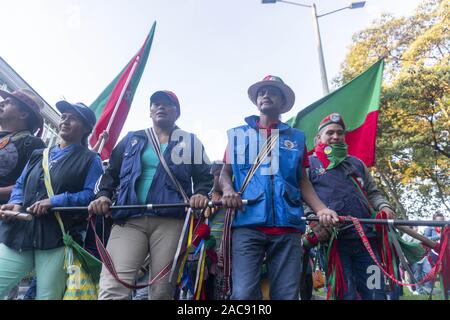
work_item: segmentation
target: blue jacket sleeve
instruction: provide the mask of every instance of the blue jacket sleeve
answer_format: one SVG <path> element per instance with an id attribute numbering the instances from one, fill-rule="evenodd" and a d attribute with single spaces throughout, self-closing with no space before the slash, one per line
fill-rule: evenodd
<path id="1" fill-rule="evenodd" d="M 95 195 L 94 191 L 95 185 L 97 181 L 103 173 L 102 165 L 100 157 L 97 155 L 92 162 L 87 175 L 84 183 L 83 190 L 79 192 L 75 193 L 70 193 L 66 192 L 61 194 L 56 195 L 50 198 L 52 207 L 59 207 L 82 206 L 86 206 L 94 199 Z"/>

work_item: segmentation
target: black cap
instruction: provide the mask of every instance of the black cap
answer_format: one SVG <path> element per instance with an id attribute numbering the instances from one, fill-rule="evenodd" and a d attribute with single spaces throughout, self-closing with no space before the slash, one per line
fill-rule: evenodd
<path id="1" fill-rule="evenodd" d="M 80 102 L 73 104 L 66 101 L 60 101 L 56 103 L 56 105 L 57 109 L 62 113 L 67 111 L 70 110 L 74 111 L 78 114 L 85 125 L 92 131 L 96 123 L 96 117 L 94 112 L 88 107 L 84 104 Z"/>

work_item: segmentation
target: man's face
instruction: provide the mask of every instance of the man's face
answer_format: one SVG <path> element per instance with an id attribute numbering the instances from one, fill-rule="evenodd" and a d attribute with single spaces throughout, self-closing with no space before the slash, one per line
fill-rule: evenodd
<path id="1" fill-rule="evenodd" d="M 279 88 L 271 86 L 263 86 L 258 90 L 256 102 L 259 111 L 264 114 L 275 115 L 279 115 L 285 103 L 285 99 L 284 96 Z"/>
<path id="2" fill-rule="evenodd" d="M 178 117 L 177 108 L 171 100 L 167 98 L 157 98 L 151 102 L 150 109 L 150 116 L 154 123 L 158 124 L 160 126 L 173 126 L 175 122 Z"/>
<path id="3" fill-rule="evenodd" d="M 59 136 L 64 140 L 68 142 L 76 142 L 81 141 L 84 135 L 86 135 L 90 130 L 85 126 L 80 118 L 76 112 L 71 110 L 69 110 L 63 113 L 62 113 L 58 127 L 59 129 Z"/>
<path id="4" fill-rule="evenodd" d="M 24 120 L 29 116 L 28 112 L 24 111 L 20 106 L 20 102 L 14 98 L 10 97 L 9 97 L 4 100 L 0 102 L 0 121 L 4 122 L 5 121 L 15 121 L 20 120 L 18 119 Z"/>
<path id="5" fill-rule="evenodd" d="M 342 126 L 338 124 L 333 123 L 328 125 L 321 130 L 317 136 L 320 142 L 324 144 L 333 144 L 344 143 L 345 139 L 345 131 Z"/>
<path id="6" fill-rule="evenodd" d="M 436 216 L 434 220 L 437 221 L 444 221 L 445 220 L 443 216 L 437 215 L 439 216 Z"/>

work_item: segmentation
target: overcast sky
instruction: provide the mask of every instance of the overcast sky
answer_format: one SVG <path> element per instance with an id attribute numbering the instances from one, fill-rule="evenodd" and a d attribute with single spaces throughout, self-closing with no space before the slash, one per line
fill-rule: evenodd
<path id="1" fill-rule="evenodd" d="M 247 96 L 247 88 L 268 74 L 279 75 L 296 93 L 296 103 L 292 111 L 282 118 L 286 120 L 311 103 L 322 97 L 320 72 L 310 9 L 282 3 L 262 5 L 260 0 L 6 0 L 0 0 L 2 37 L 0 41 L 0 55 L 42 96 L 52 105 L 64 98 L 72 102 L 81 101 L 89 105 L 114 78 L 141 46 L 153 22 L 158 21 L 151 53 L 122 133 L 150 126 L 149 111 L 149 97 L 155 90 L 166 89 L 174 91 L 181 101 L 181 117 L 177 123 L 183 129 L 196 133 L 203 142 L 211 159 L 221 159 L 226 142 L 226 129 L 243 124 L 243 118 L 257 112 Z M 337 75 L 350 45 L 354 33 L 369 26 L 384 11 L 398 16 L 411 15 L 420 0 L 368 0 L 362 9 L 344 10 L 319 19 L 325 59 L 329 82 Z M 346 6 L 351 1 L 339 0 L 316 0 L 319 15 Z M 313 2 L 303 1 L 307 5 Z"/>

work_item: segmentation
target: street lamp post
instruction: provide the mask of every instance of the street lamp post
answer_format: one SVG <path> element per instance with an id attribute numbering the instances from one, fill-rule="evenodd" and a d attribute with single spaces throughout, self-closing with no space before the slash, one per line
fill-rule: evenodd
<path id="1" fill-rule="evenodd" d="M 313 27 L 315 31 L 318 53 L 319 57 L 319 61 L 323 91 L 325 95 L 329 93 L 329 89 L 327 76 L 322 45 L 321 37 L 320 32 L 318 18 L 346 9 L 355 9 L 364 7 L 366 1 L 357 2 L 353 2 L 348 6 L 338 9 L 319 15 L 318 15 L 315 3 L 308 5 L 295 2 L 280 0 L 262 0 L 262 4 L 273 4 L 279 2 L 290 4 L 303 7 L 311 8 L 312 12 L 313 20 Z"/>
<path id="2" fill-rule="evenodd" d="M 327 76 L 325 63 L 323 51 L 321 38 L 319 26 L 317 12 L 315 3 L 314 5 L 313 3 L 312 8 L 313 24 L 316 35 L 316 43 L 318 51 L 319 59 L 319 63 L 320 67 L 322 84 L 324 96 L 325 95 L 329 93 L 329 89 Z"/>

